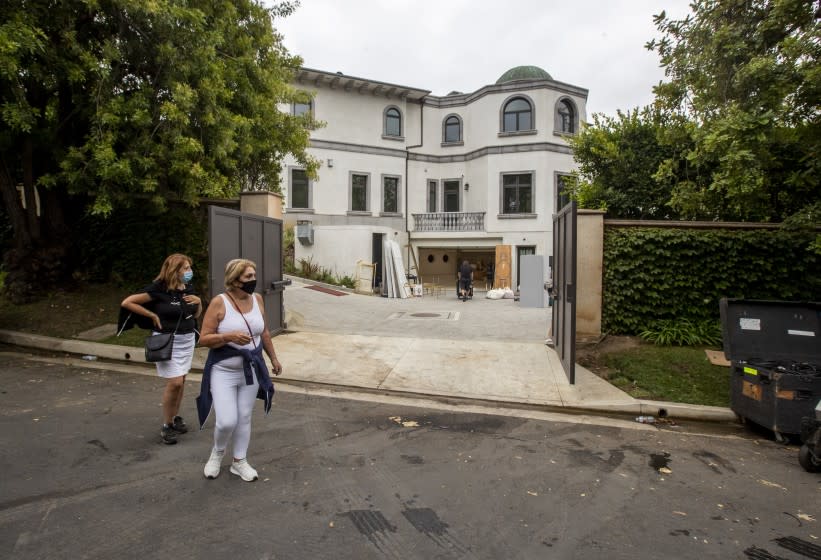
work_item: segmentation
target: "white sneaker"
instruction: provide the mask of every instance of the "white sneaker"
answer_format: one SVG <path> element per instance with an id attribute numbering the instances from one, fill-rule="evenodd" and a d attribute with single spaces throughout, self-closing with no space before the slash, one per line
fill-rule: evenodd
<path id="1" fill-rule="evenodd" d="M 205 477 L 210 479 L 214 479 L 219 475 L 222 461 L 226 450 L 219 451 L 213 448 L 211 454 L 205 465 L 203 472 Z"/>
<path id="2" fill-rule="evenodd" d="M 256 470 L 250 466 L 246 458 L 238 461 L 235 460 L 232 464 L 230 468 L 231 473 L 240 477 L 247 482 L 253 481 L 258 479 L 258 474 Z"/>

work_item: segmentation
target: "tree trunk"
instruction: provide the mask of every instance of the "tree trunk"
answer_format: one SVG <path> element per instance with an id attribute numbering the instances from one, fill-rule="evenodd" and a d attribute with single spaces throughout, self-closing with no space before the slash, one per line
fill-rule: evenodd
<path id="1" fill-rule="evenodd" d="M 32 245 L 31 236 L 26 225 L 26 215 L 22 205 L 20 196 L 17 190 L 14 174 L 7 159 L 6 155 L 0 155 L 0 193 L 12 224 L 14 235 L 14 245 L 15 249 L 22 250 Z"/>
<path id="2" fill-rule="evenodd" d="M 33 144 L 30 137 L 22 141 L 22 161 L 9 152 L 0 155 L 0 191 L 14 230 L 14 245 L 3 256 L 3 265 L 6 272 L 4 292 L 13 303 L 23 303 L 44 295 L 53 287 L 63 287 L 71 278 L 71 263 L 70 254 L 71 236 L 65 220 L 67 201 L 60 191 L 51 189 L 43 190 L 38 202 L 36 185 L 36 163 Z M 16 182 L 22 176 L 23 182 L 23 193 L 25 197 L 25 209 Z"/>
<path id="3" fill-rule="evenodd" d="M 37 244 L 40 240 L 41 236 L 41 231 L 40 222 L 38 214 L 38 205 L 36 189 L 34 182 L 34 165 L 33 144 L 31 136 L 27 135 L 23 142 L 23 156 L 22 160 L 23 174 L 23 188 L 26 219 L 28 230 L 33 244 Z"/>

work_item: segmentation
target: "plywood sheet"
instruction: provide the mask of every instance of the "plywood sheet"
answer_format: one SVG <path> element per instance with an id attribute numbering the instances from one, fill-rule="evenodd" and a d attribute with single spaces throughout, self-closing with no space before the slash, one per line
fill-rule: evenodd
<path id="1" fill-rule="evenodd" d="M 494 288 L 506 288 L 511 287 L 511 245 L 496 245 L 495 262 L 495 267 Z"/>
<path id="2" fill-rule="evenodd" d="M 723 351 L 711 350 L 704 350 L 711 364 L 721 366 L 729 367 L 732 364 L 725 357 Z"/>

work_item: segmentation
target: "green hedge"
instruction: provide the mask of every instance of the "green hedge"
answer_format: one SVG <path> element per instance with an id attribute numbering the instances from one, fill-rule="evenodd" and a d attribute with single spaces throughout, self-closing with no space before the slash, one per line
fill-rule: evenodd
<path id="1" fill-rule="evenodd" d="M 80 270 L 85 279 L 94 282 L 110 282 L 129 288 L 138 288 L 151 282 L 158 273 L 165 258 L 172 253 L 183 253 L 192 258 L 196 285 L 204 287 L 207 277 L 208 258 L 207 237 L 207 206 L 203 205 L 195 208 L 180 204 L 170 204 L 166 212 L 154 215 L 137 206 L 116 211 L 106 218 L 91 216 L 84 218 L 80 224 L 81 231 L 74 234 L 80 259 Z"/>
<path id="2" fill-rule="evenodd" d="M 712 230 L 605 227 L 604 243 L 603 304 L 603 331 L 613 334 L 636 334 L 655 325 L 659 320 L 686 319 L 692 321 L 717 320 L 719 316 L 719 299 L 723 297 L 753 299 L 807 301 L 821 301 L 821 258 L 810 249 L 816 233 L 794 232 L 779 230 Z"/>

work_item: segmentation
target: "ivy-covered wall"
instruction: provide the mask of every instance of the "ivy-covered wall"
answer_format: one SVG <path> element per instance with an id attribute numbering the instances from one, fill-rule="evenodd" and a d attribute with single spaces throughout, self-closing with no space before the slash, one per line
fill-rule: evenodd
<path id="1" fill-rule="evenodd" d="M 719 318 L 719 299 L 723 297 L 751 299 L 809 301 L 821 301 L 821 259 L 810 247 L 816 237 L 816 233 L 794 232 L 778 229 L 756 230 L 712 230 L 641 227 L 609 227 L 605 225 L 603 279 L 603 331 L 612 334 L 636 334 L 652 326 L 657 320 L 685 318 L 694 321 Z"/>

